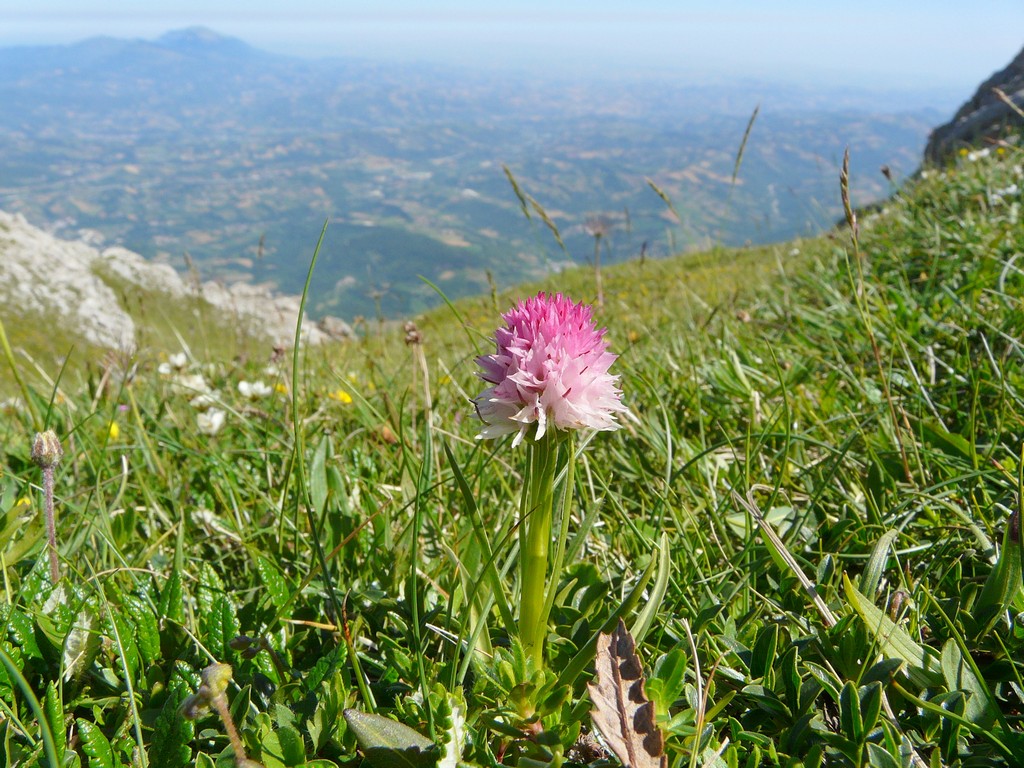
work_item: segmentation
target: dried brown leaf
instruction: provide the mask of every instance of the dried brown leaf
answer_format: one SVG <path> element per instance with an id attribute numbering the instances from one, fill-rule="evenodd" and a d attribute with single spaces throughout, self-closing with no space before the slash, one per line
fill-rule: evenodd
<path id="1" fill-rule="evenodd" d="M 599 635 L 596 653 L 596 681 L 587 685 L 593 702 L 592 720 L 609 748 L 626 768 L 665 768 L 667 760 L 664 750 L 664 736 L 656 722 L 654 704 L 646 697 L 644 676 L 640 661 L 636 653 L 634 641 L 621 619 L 613 633 Z"/>

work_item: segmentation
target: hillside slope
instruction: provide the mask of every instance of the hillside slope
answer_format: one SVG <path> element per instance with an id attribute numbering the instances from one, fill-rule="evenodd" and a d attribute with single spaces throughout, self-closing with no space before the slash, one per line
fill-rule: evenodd
<path id="1" fill-rule="evenodd" d="M 299 297 L 274 295 L 268 288 L 243 284 L 227 286 L 214 282 L 186 282 L 169 266 L 151 263 L 125 248 L 97 249 L 81 241 L 60 240 L 29 224 L 22 216 L 0 212 L 0 318 L 13 345 L 26 347 L 32 356 L 65 355 L 71 345 L 108 350 L 137 350 L 142 343 L 158 348 L 177 349 L 182 342 L 225 332 L 233 339 L 247 338 L 276 346 L 288 346 L 293 342 L 299 307 Z M 318 344 L 330 337 L 325 327 L 344 333 L 345 326 L 339 322 L 318 325 L 304 319 L 301 336 L 306 344 Z"/>

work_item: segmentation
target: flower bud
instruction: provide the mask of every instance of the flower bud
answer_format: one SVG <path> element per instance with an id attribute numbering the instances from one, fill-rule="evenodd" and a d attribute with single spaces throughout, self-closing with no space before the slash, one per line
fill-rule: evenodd
<path id="1" fill-rule="evenodd" d="M 48 468 L 55 466 L 63 455 L 63 451 L 59 439 L 54 431 L 50 429 L 35 435 L 32 446 L 31 457 L 34 462 L 41 467 Z"/>

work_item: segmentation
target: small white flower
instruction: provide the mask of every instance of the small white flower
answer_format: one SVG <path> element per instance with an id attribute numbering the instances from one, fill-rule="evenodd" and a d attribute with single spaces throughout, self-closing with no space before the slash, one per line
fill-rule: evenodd
<path id="1" fill-rule="evenodd" d="M 163 362 L 158 365 L 157 370 L 159 374 L 166 376 L 172 374 L 173 370 L 171 366 L 168 362 Z"/>
<path id="2" fill-rule="evenodd" d="M 171 367 L 177 370 L 181 370 L 185 368 L 188 362 L 187 356 L 183 351 L 169 356 L 168 362 Z"/>
<path id="3" fill-rule="evenodd" d="M 175 388 L 180 391 L 201 394 L 209 393 L 211 391 L 209 386 L 204 378 L 201 374 L 192 374 L 190 375 L 178 375 L 174 381 Z"/>
<path id="4" fill-rule="evenodd" d="M 207 392 L 198 395 L 190 400 L 190 405 L 198 410 L 205 410 L 215 405 L 218 401 L 217 393 L 213 392 Z"/>
<path id="5" fill-rule="evenodd" d="M 200 433 L 211 436 L 216 435 L 224 426 L 226 419 L 226 413 L 219 409 L 213 407 L 208 410 L 197 414 L 197 425 Z"/>
<path id="6" fill-rule="evenodd" d="M 267 397 L 273 391 L 271 387 L 266 384 L 262 381 L 253 382 L 243 381 L 238 382 L 238 391 L 244 398 L 252 400 Z"/>

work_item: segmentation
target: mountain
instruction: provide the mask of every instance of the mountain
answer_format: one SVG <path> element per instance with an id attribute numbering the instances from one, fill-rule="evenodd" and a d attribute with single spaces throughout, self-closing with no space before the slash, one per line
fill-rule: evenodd
<path id="1" fill-rule="evenodd" d="M 1002 137 L 1012 128 L 1024 126 L 1024 48 L 1007 66 L 997 72 L 979 86 L 975 94 L 958 109 L 952 120 L 938 127 L 931 133 L 925 152 L 925 160 L 936 164 L 946 162 L 958 149 Z M 997 93 L 996 89 L 1002 92 L 1009 103 Z"/>
<path id="2" fill-rule="evenodd" d="M 682 83 L 666 79 L 573 80 L 437 66 L 377 63 L 353 59 L 307 60 L 270 54 L 208 30 L 190 28 L 149 41 L 94 38 L 72 46 L 0 48 L 0 206 L 61 237 L 124 247 L 154 261 L 220 281 L 266 283 L 285 293 L 300 293 L 321 226 L 329 220 L 310 297 L 312 314 L 401 316 L 417 312 L 439 301 L 425 277 L 452 297 L 519 282 L 592 258 L 599 228 L 602 262 L 658 256 L 714 243 L 766 242 L 818 232 L 841 213 L 836 177 L 846 145 L 853 154 L 853 195 L 860 202 L 886 197 L 892 188 L 876 169 L 885 164 L 897 174 L 914 170 L 929 129 L 942 118 L 933 95 L 810 90 L 755 81 Z M 760 112 L 737 164 L 749 117 L 759 103 Z"/>

